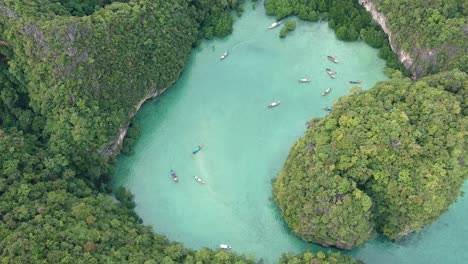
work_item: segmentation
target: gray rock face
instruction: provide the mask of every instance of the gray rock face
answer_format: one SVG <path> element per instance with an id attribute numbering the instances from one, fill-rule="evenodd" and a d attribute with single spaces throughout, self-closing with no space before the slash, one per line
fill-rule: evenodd
<path id="1" fill-rule="evenodd" d="M 402 50 L 401 44 L 398 33 L 392 32 L 388 25 L 387 21 L 388 21 L 384 14 L 378 12 L 376 6 L 380 0 L 357 0 L 371 15 L 374 21 L 377 22 L 388 36 L 391 48 L 397 55 L 401 63 L 412 72 L 413 79 L 417 79 L 426 75 L 427 75 L 431 68 L 435 68 L 439 62 L 438 57 L 440 53 L 445 53 L 448 58 L 456 57 L 459 52 L 459 48 L 447 45 L 432 49 L 428 48 L 417 48 L 415 47 L 410 50 Z M 466 28 L 466 32 L 468 32 L 468 25 Z"/>
<path id="2" fill-rule="evenodd" d="M 369 0 L 358 0 L 361 5 L 370 13 L 374 21 L 378 23 L 386 34 L 388 35 L 390 45 L 392 50 L 397 54 L 400 61 L 403 64 L 408 68 L 411 69 L 414 64 L 413 58 L 411 58 L 410 54 L 402 50 L 395 42 L 394 36 L 390 30 L 387 25 L 387 19 L 382 13 L 378 12 L 374 4 Z M 413 71 L 413 76 L 415 76 L 415 72 Z"/>

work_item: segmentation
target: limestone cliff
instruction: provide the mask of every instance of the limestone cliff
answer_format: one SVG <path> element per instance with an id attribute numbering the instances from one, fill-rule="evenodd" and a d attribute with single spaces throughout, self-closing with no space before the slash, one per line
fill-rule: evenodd
<path id="1" fill-rule="evenodd" d="M 419 47 L 413 44 L 411 39 L 407 39 L 410 33 L 406 32 L 406 37 L 395 29 L 391 27 L 388 18 L 384 13 L 380 12 L 379 6 L 380 0 L 358 0 L 361 5 L 370 13 L 374 21 L 377 22 L 388 36 L 391 48 L 397 55 L 399 59 L 412 73 L 414 79 L 419 78 L 431 73 L 454 68 L 450 62 L 461 57 L 463 61 L 464 55 L 464 47 L 448 43 L 444 43 L 438 46 L 432 47 L 427 43 Z M 411 8 L 409 7 L 401 6 L 397 8 Z M 466 32 L 460 34 L 466 36 Z M 402 47 L 406 44 L 406 48 Z M 400 3 L 402 6 L 404 3 Z"/>
<path id="2" fill-rule="evenodd" d="M 101 151 L 102 154 L 108 157 L 113 156 L 119 153 L 126 135 L 130 124 L 130 122 L 127 122 L 119 128 L 117 137 L 116 137 L 114 141 L 113 141 Z M 129 112 L 129 120 L 131 120 L 139 110 L 145 102 L 162 94 L 167 88 L 160 90 L 156 89 L 152 89 L 145 97 L 136 104 L 134 110 Z"/>
<path id="3" fill-rule="evenodd" d="M 413 77 L 417 76 L 415 71 L 413 69 L 414 61 L 410 54 L 401 49 L 396 42 L 392 33 L 388 27 L 386 17 L 382 13 L 378 12 L 375 6 L 371 1 L 367 0 L 358 0 L 361 5 L 370 13 L 374 21 L 377 22 L 388 36 L 391 48 L 397 54 L 399 59 L 406 67 L 412 71 Z"/>

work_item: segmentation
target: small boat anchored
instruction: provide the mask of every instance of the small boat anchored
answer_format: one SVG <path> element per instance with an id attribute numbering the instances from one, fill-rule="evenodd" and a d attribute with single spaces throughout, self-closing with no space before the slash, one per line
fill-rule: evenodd
<path id="1" fill-rule="evenodd" d="M 233 248 L 229 245 L 225 244 L 220 244 L 220 248 L 224 250 L 229 250 Z"/>
<path id="2" fill-rule="evenodd" d="M 227 51 L 225 52 L 221 55 L 220 60 L 222 60 L 226 58 L 229 54 L 229 52 Z"/>
<path id="3" fill-rule="evenodd" d="M 177 183 L 178 183 L 178 178 L 174 170 L 171 170 L 171 175 L 173 179 L 174 182 Z"/>
<path id="4" fill-rule="evenodd" d="M 272 108 L 277 106 L 280 105 L 280 101 L 275 101 L 277 102 L 273 102 L 267 106 L 269 107 L 267 108 Z"/>
<path id="5" fill-rule="evenodd" d="M 279 21 L 272 23 L 269 27 L 269 29 L 272 29 L 278 26 L 283 22 L 280 21 Z"/>
<path id="6" fill-rule="evenodd" d="M 322 108 L 327 111 L 331 111 L 332 109 L 333 108 L 329 106 L 326 106 Z"/>
<path id="7" fill-rule="evenodd" d="M 299 79 L 298 82 L 301 83 L 307 83 L 311 82 L 311 79 L 305 78 L 301 79 Z"/>
<path id="8" fill-rule="evenodd" d="M 331 61 L 335 63 L 338 63 L 338 60 L 332 56 L 328 55 L 327 58 Z"/>
<path id="9" fill-rule="evenodd" d="M 356 80 L 358 81 L 349 81 L 350 84 L 359 84 L 363 81 L 360 80 Z"/>
<path id="10" fill-rule="evenodd" d="M 200 151 L 203 147 L 203 145 L 198 145 L 200 146 L 195 147 L 192 153 L 195 154 Z"/>
<path id="11" fill-rule="evenodd" d="M 202 179 L 196 176 L 195 175 L 195 180 L 202 184 L 205 184 L 205 181 Z"/>
<path id="12" fill-rule="evenodd" d="M 330 88 L 326 89 L 326 90 L 322 92 L 322 96 L 324 96 L 328 94 L 331 90 L 331 88 Z"/>
<path id="13" fill-rule="evenodd" d="M 331 70 L 332 69 L 326 68 L 326 71 L 328 75 L 332 78 L 334 78 L 337 76 L 335 75 L 336 73 Z"/>

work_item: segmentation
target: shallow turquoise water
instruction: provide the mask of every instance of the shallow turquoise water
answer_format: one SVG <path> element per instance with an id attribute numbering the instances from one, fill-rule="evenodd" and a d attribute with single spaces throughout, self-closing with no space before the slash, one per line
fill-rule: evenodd
<path id="1" fill-rule="evenodd" d="M 289 251 L 299 252 L 307 248 L 314 250 L 323 249 L 317 245 L 303 243 L 289 232 L 271 198 L 271 179 L 275 177 L 287 157 L 290 147 L 304 133 L 306 121 L 313 117 L 320 117 L 326 114 L 322 107 L 332 104 L 333 100 L 348 93 L 351 86 L 348 80 L 363 79 L 362 87 L 369 88 L 385 77 L 383 73 L 384 61 L 377 58 L 377 51 L 361 43 L 346 43 L 338 41 L 325 23 L 312 23 L 298 22 L 296 31 L 283 40 L 278 39 L 279 29 L 267 30 L 273 19 L 265 16 L 263 8 L 259 6 L 256 11 L 249 10 L 235 23 L 233 34 L 225 39 L 205 42 L 194 51 L 184 72 L 176 84 L 160 97 L 146 104 L 136 117 L 142 126 L 142 133 L 135 147 L 135 156 L 120 157 L 116 165 L 115 186 L 124 185 L 135 194 L 136 210 L 146 224 L 154 227 L 155 231 L 194 248 L 208 247 L 215 248 L 221 243 L 230 244 L 235 251 L 264 259 L 266 263 L 272 263 L 283 253 Z M 467 213 L 455 209 L 460 203 L 455 206 L 434 225 L 410 240 L 397 244 L 377 239 L 349 253 L 371 263 L 433 263 L 434 259 L 445 260 L 438 251 L 428 251 L 426 247 L 446 248 L 444 243 L 450 243 L 451 251 L 443 251 L 455 260 L 457 249 L 460 261 L 467 254 L 451 240 L 453 236 L 461 238 L 462 231 L 467 234 L 466 226 L 458 226 L 460 232 L 447 224 L 455 218 L 466 219 Z M 324 72 L 327 66 L 337 72 L 337 78 L 333 80 Z M 171 168 L 179 175 L 179 183 L 175 185 L 170 176 Z M 190 152 L 199 144 L 204 144 L 203 150 L 195 155 Z M 270 103 L 280 99 L 281 105 L 272 109 L 265 107 Z M 325 57 L 330 54 L 338 58 L 340 64 L 334 64 Z M 301 78 L 312 78 L 312 83 L 300 84 L 296 81 Z M 219 57 L 227 49 L 231 54 L 221 62 Z M 325 97 L 321 96 L 322 91 L 331 86 L 332 92 Z M 194 180 L 195 175 L 207 181 L 203 186 Z"/>

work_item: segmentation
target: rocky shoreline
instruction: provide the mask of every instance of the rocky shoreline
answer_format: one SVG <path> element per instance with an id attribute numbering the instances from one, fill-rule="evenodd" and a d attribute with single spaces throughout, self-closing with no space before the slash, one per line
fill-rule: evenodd
<path id="1" fill-rule="evenodd" d="M 146 101 L 156 97 L 166 91 L 168 87 L 165 88 L 159 91 L 157 88 L 153 88 L 146 96 L 135 105 L 135 109 L 129 113 L 129 121 L 124 125 L 120 127 L 118 131 L 118 135 L 115 140 L 110 143 L 110 144 L 101 150 L 101 154 L 107 157 L 115 156 L 119 153 L 126 135 L 131 121 L 132 119 Z"/>
<path id="2" fill-rule="evenodd" d="M 382 13 L 378 12 L 374 4 L 369 0 L 358 0 L 359 4 L 361 4 L 371 15 L 374 21 L 378 23 L 381 27 L 388 37 L 391 49 L 396 53 L 400 62 L 408 69 L 412 70 L 413 78 L 417 77 L 415 73 L 412 69 L 413 64 L 414 66 L 414 61 L 410 54 L 404 51 L 397 46 L 394 39 L 392 37 L 392 33 L 387 25 L 387 19 Z"/>

